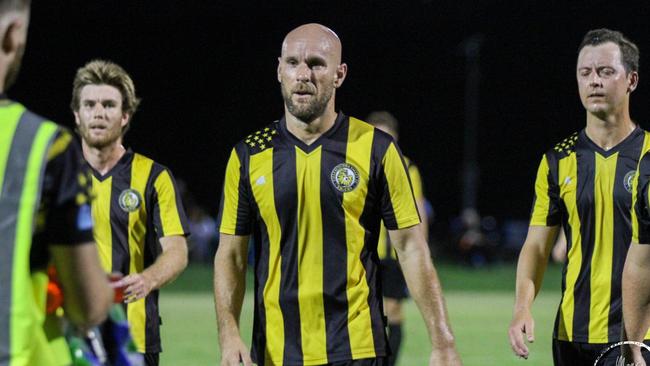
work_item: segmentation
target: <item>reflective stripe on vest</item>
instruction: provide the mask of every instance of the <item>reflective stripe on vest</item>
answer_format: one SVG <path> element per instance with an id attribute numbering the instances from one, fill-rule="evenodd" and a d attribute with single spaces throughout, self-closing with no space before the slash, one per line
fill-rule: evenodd
<path id="1" fill-rule="evenodd" d="M 58 129 L 56 125 L 28 111 L 18 102 L 0 106 L 0 366 L 27 363 L 30 358 L 35 336 L 42 332 L 43 310 L 38 307 L 35 300 L 30 270 L 30 253 L 35 224 L 34 220 L 38 210 L 48 148 Z"/>

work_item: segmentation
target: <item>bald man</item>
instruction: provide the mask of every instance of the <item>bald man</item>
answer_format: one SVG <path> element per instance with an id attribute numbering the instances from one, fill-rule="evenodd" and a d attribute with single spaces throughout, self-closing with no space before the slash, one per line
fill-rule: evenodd
<path id="1" fill-rule="evenodd" d="M 277 75 L 285 105 L 285 113 L 282 118 L 249 135 L 234 147 L 227 166 L 219 219 L 220 243 L 215 259 L 214 288 L 223 365 L 313 365 L 386 365 L 386 356 L 390 354 L 386 336 L 378 269 L 377 243 L 382 219 L 388 229 L 412 295 L 422 312 L 432 342 L 431 365 L 460 365 L 436 272 L 432 264 L 426 241 L 418 227 L 420 220 L 402 156 L 393 139 L 387 134 L 362 121 L 335 111 L 335 93 L 347 76 L 347 65 L 341 62 L 341 42 L 333 31 L 319 24 L 307 24 L 294 29 L 285 37 L 278 62 Z M 255 295 L 253 340 L 250 355 L 239 333 L 239 318 L 245 290 L 246 256 L 251 233 L 255 247 Z"/>

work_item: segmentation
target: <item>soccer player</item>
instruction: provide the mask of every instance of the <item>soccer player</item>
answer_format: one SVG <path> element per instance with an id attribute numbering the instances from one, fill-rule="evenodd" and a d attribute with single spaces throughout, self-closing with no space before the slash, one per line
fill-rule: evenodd
<path id="1" fill-rule="evenodd" d="M 431 338 L 431 365 L 460 365 L 437 276 L 431 261 L 427 244 L 418 225 L 420 221 L 404 161 L 395 143 L 390 136 L 359 120 L 335 111 L 335 93 L 346 77 L 347 65 L 341 62 L 341 43 L 333 31 L 319 24 L 306 24 L 294 29 L 285 37 L 278 62 L 277 75 L 285 105 L 284 117 L 248 136 L 233 149 L 228 163 L 220 212 L 220 243 L 215 259 L 215 300 L 223 365 L 251 365 L 253 361 L 260 365 L 385 365 L 388 353 L 378 269 L 377 244 L 382 218 L 396 250 L 412 295 L 421 311 Z M 244 293 L 248 236 L 254 232 L 255 236 L 255 316 L 251 357 L 239 334 L 239 319 Z"/>
<path id="2" fill-rule="evenodd" d="M 61 354 L 48 337 L 44 329 L 47 276 L 46 269 L 50 262 L 54 264 L 65 295 L 64 307 L 69 321 L 84 327 L 100 323 L 105 317 L 112 302 L 113 292 L 100 265 L 97 250 L 92 240 L 92 221 L 90 215 L 87 174 L 79 148 L 69 131 L 29 111 L 22 105 L 7 98 L 5 92 L 16 79 L 25 45 L 30 12 L 30 1 L 17 1 L 1 0 L 0 5 L 0 37 L 3 45 L 0 49 L 0 157 L 0 364 L 16 366 L 39 365 L 47 366 L 70 363 L 70 357 L 66 347 Z"/>
<path id="3" fill-rule="evenodd" d="M 592 365 L 597 357 L 611 344 L 620 340 L 622 323 L 621 294 L 621 280 L 625 258 L 632 236 L 630 217 L 632 201 L 632 182 L 639 159 L 650 144 L 649 135 L 630 118 L 629 109 L 630 95 L 638 85 L 638 62 L 639 54 L 637 46 L 619 32 L 606 29 L 588 31 L 579 47 L 576 72 L 579 95 L 586 112 L 586 127 L 562 141 L 544 155 L 539 166 L 535 186 L 535 196 L 528 234 L 519 257 L 513 318 L 509 330 L 511 346 L 516 355 L 526 358 L 529 353 L 523 337 L 531 343 L 534 339 L 534 324 L 531 308 L 535 296 L 539 290 L 550 252 L 561 224 L 565 231 L 568 249 L 562 284 L 562 297 L 553 333 L 553 356 L 555 365 Z"/>
<path id="4" fill-rule="evenodd" d="M 402 301 L 409 297 L 407 286 L 394 250 L 391 245 L 384 225 L 382 225 L 379 237 L 378 255 L 379 255 L 384 310 L 388 320 L 388 341 L 392 353 L 388 358 L 388 366 L 393 366 L 396 362 L 402 340 L 402 326 L 403 322 Z M 425 199 L 423 192 L 421 176 L 417 167 L 410 159 L 403 157 L 407 167 L 418 210 L 422 222 L 418 225 L 424 238 L 428 238 L 428 220 Z M 398 139 L 398 120 L 388 111 L 374 111 L 367 116 L 366 121 L 377 128 L 391 135 L 396 143 Z"/>
<path id="5" fill-rule="evenodd" d="M 111 62 L 96 60 L 88 63 L 78 70 L 74 79 L 71 106 L 82 142 L 83 155 L 92 169 L 92 188 L 96 197 L 91 210 L 95 224 L 94 235 L 99 247 L 100 258 L 105 271 L 122 273 L 126 276 L 114 285 L 125 289 L 126 312 L 135 344 L 144 357 L 146 365 L 158 365 L 161 349 L 159 329 L 158 290 L 178 276 L 187 265 L 187 249 L 186 236 L 188 232 L 185 215 L 173 177 L 167 168 L 142 155 L 133 152 L 122 145 L 122 140 L 139 103 L 131 77 L 119 66 Z"/>

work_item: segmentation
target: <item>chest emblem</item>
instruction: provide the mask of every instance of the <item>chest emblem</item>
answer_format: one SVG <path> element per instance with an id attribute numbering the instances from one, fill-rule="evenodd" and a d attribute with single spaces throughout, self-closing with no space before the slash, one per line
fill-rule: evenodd
<path id="1" fill-rule="evenodd" d="M 137 210 L 141 206 L 142 202 L 142 197 L 138 191 L 129 188 L 122 191 L 119 196 L 118 202 L 121 209 L 126 212 L 133 212 Z"/>
<path id="2" fill-rule="evenodd" d="M 349 164 L 345 163 L 341 163 L 334 167 L 330 175 L 331 181 L 335 188 L 341 192 L 349 192 L 353 190 L 358 186 L 359 180 L 359 174 L 357 169 L 353 166 Z"/>
<path id="3" fill-rule="evenodd" d="M 624 188 L 625 188 L 627 192 L 632 193 L 633 183 L 633 181 L 636 171 L 632 170 L 625 175 L 623 180 Z"/>

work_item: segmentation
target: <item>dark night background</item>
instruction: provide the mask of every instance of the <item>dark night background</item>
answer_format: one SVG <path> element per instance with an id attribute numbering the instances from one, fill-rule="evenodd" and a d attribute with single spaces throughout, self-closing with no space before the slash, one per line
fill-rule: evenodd
<path id="1" fill-rule="evenodd" d="M 72 128 L 73 120 L 69 107 L 72 79 L 77 68 L 93 58 L 111 59 L 124 67 L 132 76 L 142 102 L 124 144 L 170 167 L 212 214 L 216 214 L 226 161 L 232 145 L 252 130 L 282 116 L 283 108 L 275 71 L 283 35 L 301 23 L 321 22 L 337 32 L 343 43 L 343 57 L 349 68 L 347 79 L 337 94 L 337 109 L 363 119 L 373 109 L 388 109 L 401 121 L 401 149 L 421 167 L 427 196 L 434 203 L 439 219 L 445 221 L 460 211 L 460 177 L 463 151 L 465 62 L 458 46 L 469 36 L 480 32 L 485 37 L 481 52 L 480 119 L 478 151 L 481 177 L 478 205 L 480 212 L 502 219 L 527 217 L 532 197 L 532 183 L 541 154 L 561 139 L 584 126 L 584 112 L 578 98 L 575 79 L 576 48 L 587 29 L 605 27 L 621 30 L 641 48 L 640 86 L 632 96 L 632 116 L 642 127 L 650 128 L 650 115 L 647 107 L 650 90 L 646 77 L 646 55 L 650 55 L 650 35 L 647 24 L 648 2 L 571 2 L 435 1 L 431 0 L 375 1 L 230 2 L 220 1 L 33 1 L 28 45 L 20 78 L 8 95 L 39 113 Z"/>

